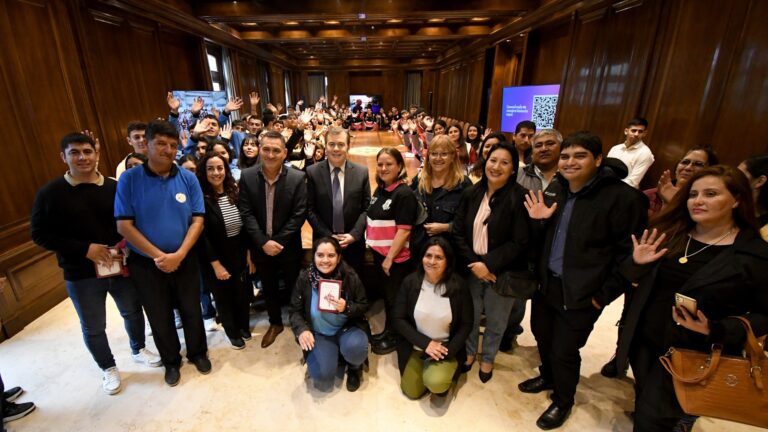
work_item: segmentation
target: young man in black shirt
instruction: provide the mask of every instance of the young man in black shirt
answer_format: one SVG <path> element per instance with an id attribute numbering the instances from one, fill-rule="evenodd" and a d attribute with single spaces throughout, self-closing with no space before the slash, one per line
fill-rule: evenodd
<path id="1" fill-rule="evenodd" d="M 74 133 L 65 136 L 61 142 L 61 159 L 70 168 L 65 175 L 50 182 L 38 192 L 32 211 L 31 222 L 31 235 L 34 242 L 45 248 L 56 252 L 59 265 L 63 269 L 66 288 L 78 314 L 86 346 L 103 372 L 102 390 L 111 395 L 120 391 L 121 386 L 120 377 L 106 335 L 106 310 L 105 303 L 107 292 L 112 296 L 124 320 L 134 360 L 155 367 L 160 366 L 160 357 L 145 348 L 144 320 L 138 294 L 129 278 L 122 274 L 109 277 L 97 277 L 96 264 L 110 264 L 114 258 L 110 249 L 123 239 L 117 232 L 113 209 L 117 182 L 100 174 L 97 169 L 99 153 L 92 138 L 83 134 Z"/>

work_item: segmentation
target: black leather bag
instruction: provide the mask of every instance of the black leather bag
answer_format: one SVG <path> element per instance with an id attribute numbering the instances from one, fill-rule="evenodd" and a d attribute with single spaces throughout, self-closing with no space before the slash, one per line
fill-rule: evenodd
<path id="1" fill-rule="evenodd" d="M 518 271 L 506 271 L 501 273 L 497 278 L 496 283 L 492 285 L 495 292 L 500 295 L 506 297 L 514 297 L 520 299 L 531 299 L 538 289 L 539 285 L 538 279 L 533 271 L 531 269 Z"/>

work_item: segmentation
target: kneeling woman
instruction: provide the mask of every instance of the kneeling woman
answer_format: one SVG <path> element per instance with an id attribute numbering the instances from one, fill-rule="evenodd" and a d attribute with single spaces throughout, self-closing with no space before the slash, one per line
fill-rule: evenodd
<path id="1" fill-rule="evenodd" d="M 339 352 L 347 364 L 347 390 L 352 392 L 360 388 L 361 366 L 367 357 L 368 351 L 368 325 L 364 315 L 368 308 L 368 303 L 363 286 L 357 274 L 340 259 L 342 250 L 337 240 L 328 237 L 315 240 L 313 248 L 313 263 L 300 273 L 292 294 L 290 310 L 290 324 L 299 344 L 304 352 L 310 376 L 318 390 L 328 391 L 332 388 L 338 364 Z M 329 312 L 320 310 L 319 285 L 321 280 L 339 281 L 342 285 L 339 298 L 328 300 L 336 310 Z"/>
<path id="2" fill-rule="evenodd" d="M 454 255 L 448 241 L 438 236 L 427 240 L 418 270 L 403 281 L 393 313 L 393 326 L 402 337 L 397 346 L 398 364 L 401 375 L 401 388 L 404 394 L 412 399 L 420 398 L 427 390 L 436 395 L 444 395 L 449 389 L 458 366 L 466 360 L 466 340 L 473 327 L 473 307 L 471 295 L 460 277 L 454 273 Z"/>

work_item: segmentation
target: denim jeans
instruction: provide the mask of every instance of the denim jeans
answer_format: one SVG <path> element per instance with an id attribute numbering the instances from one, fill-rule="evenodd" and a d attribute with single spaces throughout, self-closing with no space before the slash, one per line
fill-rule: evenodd
<path id="1" fill-rule="evenodd" d="M 338 368 L 338 358 L 339 352 L 350 366 L 357 368 L 364 362 L 368 354 L 368 337 L 364 331 L 356 327 L 349 327 L 340 331 L 335 336 L 327 336 L 314 332 L 315 346 L 309 353 L 306 360 L 307 366 L 314 385 L 318 390 L 327 391 L 332 388 L 335 375 Z"/>
<path id="2" fill-rule="evenodd" d="M 481 314 L 485 311 L 486 323 L 483 339 L 481 361 L 492 364 L 500 346 L 501 340 L 508 323 L 509 316 L 516 299 L 512 297 L 505 297 L 497 294 L 489 283 L 482 281 L 471 275 L 468 282 L 473 301 L 474 313 L 473 328 L 466 342 L 467 359 L 474 357 L 477 352 L 479 337 L 479 326 Z"/>
<path id="3" fill-rule="evenodd" d="M 144 318 L 138 293 L 130 279 L 118 276 L 104 279 L 91 278 L 74 281 L 65 281 L 67 291 L 78 314 L 85 344 L 99 367 L 104 370 L 115 366 L 115 361 L 110 349 L 106 333 L 106 297 L 108 293 L 112 296 L 123 319 L 125 328 L 129 338 L 132 353 L 136 354 L 141 349 L 145 347 Z"/>

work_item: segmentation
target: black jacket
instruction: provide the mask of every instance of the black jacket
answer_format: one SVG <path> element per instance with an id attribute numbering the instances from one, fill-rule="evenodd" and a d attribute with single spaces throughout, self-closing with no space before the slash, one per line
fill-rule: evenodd
<path id="1" fill-rule="evenodd" d="M 523 203 L 525 190 L 511 178 L 507 185 L 496 191 L 490 201 L 491 214 L 488 218 L 488 252 L 483 258 L 476 255 L 473 249 L 473 223 L 486 190 L 482 182 L 473 185 L 463 193 L 452 227 L 452 232 L 461 268 L 475 262 L 483 262 L 494 275 L 499 276 L 503 271 L 527 269 L 527 249 L 529 245 L 529 219 Z"/>
<path id="2" fill-rule="evenodd" d="M 368 333 L 369 327 L 365 314 L 369 307 L 368 301 L 361 280 L 352 268 L 348 266 L 343 261 L 339 264 L 342 278 L 342 295 L 347 304 L 345 313 L 348 317 L 345 327 L 355 326 Z M 292 292 L 289 313 L 290 325 L 296 338 L 306 330 L 313 331 L 311 319 L 311 312 L 312 288 L 310 284 L 308 269 L 303 269 L 298 276 L 296 284 Z"/>
<path id="3" fill-rule="evenodd" d="M 672 346 L 709 352 L 712 343 L 722 344 L 727 352 L 740 354 L 747 335 L 741 323 L 729 316 L 746 316 L 750 321 L 754 332 L 758 337 L 768 333 L 768 244 L 753 230 L 741 230 L 733 245 L 716 256 L 708 265 L 697 272 L 679 289 L 679 293 L 697 299 L 699 309 L 708 317 L 710 328 L 709 337 L 670 325 L 673 334 L 658 335 Z M 638 283 L 627 313 L 617 355 L 618 364 L 625 364 L 639 324 L 646 320 L 671 320 L 671 312 L 663 316 L 645 316 L 644 309 L 654 287 L 661 260 L 645 266 L 635 265 L 631 258 L 621 266 L 621 272 L 631 281 Z"/>
<path id="4" fill-rule="evenodd" d="M 398 363 L 401 376 L 415 345 L 424 351 L 432 339 L 417 331 L 414 317 L 414 311 L 421 290 L 422 280 L 415 271 L 405 279 L 399 291 L 397 299 L 392 312 L 394 329 L 402 336 L 399 340 L 397 345 Z M 471 296 L 468 289 L 458 275 L 453 276 L 460 279 L 459 290 L 455 291 L 449 298 L 452 315 L 452 320 L 449 333 L 449 340 L 446 346 L 448 350 L 447 358 L 456 358 L 460 365 L 466 362 L 466 340 L 473 327 L 473 305 Z"/>
<path id="5" fill-rule="evenodd" d="M 266 223 L 266 193 L 265 178 L 260 165 L 243 171 L 239 182 L 240 192 L 240 209 L 244 226 L 251 242 L 252 259 L 257 262 L 264 260 L 268 257 L 263 251 L 262 247 L 270 238 L 284 247 L 278 258 L 300 257 L 302 252 L 301 229 L 306 218 L 306 199 L 307 195 L 305 178 L 305 174 L 298 170 L 284 166 L 277 181 L 274 200 L 273 221 L 273 233 L 271 238 L 267 236 L 265 227 Z"/>
<path id="6" fill-rule="evenodd" d="M 346 233 L 350 234 L 359 242 L 364 243 L 364 236 L 366 225 L 366 214 L 371 198 L 370 184 L 367 167 L 347 161 L 344 174 L 343 201 L 344 228 Z M 328 161 L 324 160 L 307 168 L 308 214 L 308 220 L 313 229 L 313 235 L 315 239 L 332 235 L 333 221 L 333 200 L 330 170 Z"/>
<path id="7" fill-rule="evenodd" d="M 623 182 L 610 170 L 600 168 L 594 181 L 578 192 L 566 236 L 562 277 L 564 307 L 570 309 L 590 307 L 594 297 L 604 307 L 624 293 L 630 284 L 619 273 L 618 265 L 632 254 L 631 233 L 639 237 L 647 224 L 647 200 L 642 193 Z M 546 289 L 549 276 L 549 260 L 557 225 L 569 194 L 567 180 L 558 174 L 558 181 L 562 186 L 563 192 L 554 197 L 558 205 L 554 215 L 542 223 L 538 232 L 543 244 L 537 268 L 542 289 Z"/>
<path id="8" fill-rule="evenodd" d="M 205 206 L 204 229 L 198 244 L 202 247 L 198 250 L 202 266 L 206 271 L 211 270 L 211 262 L 218 260 L 232 275 L 239 274 L 246 266 L 246 246 L 248 237 L 244 226 L 239 235 L 231 238 L 227 237 L 223 215 L 216 198 L 204 197 Z"/>

